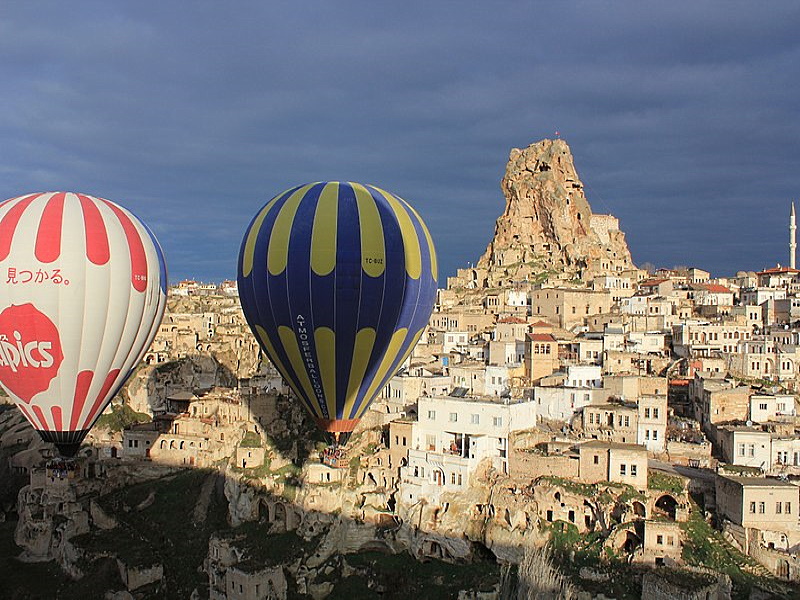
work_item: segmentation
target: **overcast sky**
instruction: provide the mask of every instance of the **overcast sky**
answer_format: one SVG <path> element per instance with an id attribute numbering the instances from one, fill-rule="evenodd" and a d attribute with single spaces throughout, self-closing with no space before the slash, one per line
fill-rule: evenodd
<path id="1" fill-rule="evenodd" d="M 254 213 L 275 194 L 300 183 L 337 178 L 376 184 L 404 197 L 419 210 L 432 231 L 446 276 L 482 255 L 505 204 L 499 186 L 510 150 L 559 133 L 570 145 L 593 212 L 617 215 L 637 264 L 700 266 L 722 276 L 788 262 L 788 203 L 800 195 L 800 2 L 502 2 L 357 2 L 345 0 L 314 2 L 28 2 L 5 0 L 0 8 L 0 196 L 11 197 L 34 191 L 71 190 L 106 197 L 131 209 L 153 228 L 165 251 L 172 281 L 192 277 L 210 282 L 234 277 L 241 236 Z"/>

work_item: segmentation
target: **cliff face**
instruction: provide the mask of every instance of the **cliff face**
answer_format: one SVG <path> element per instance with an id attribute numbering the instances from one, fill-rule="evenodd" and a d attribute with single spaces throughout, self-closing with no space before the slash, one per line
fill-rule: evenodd
<path id="1" fill-rule="evenodd" d="M 506 199 L 506 209 L 497 221 L 494 237 L 476 267 L 486 271 L 489 285 L 509 279 L 535 278 L 537 274 L 548 270 L 568 273 L 585 279 L 589 276 L 614 273 L 634 268 L 624 235 L 619 229 L 617 219 L 609 215 L 594 215 L 585 196 L 583 185 L 577 174 L 570 149 L 565 141 L 545 139 L 522 150 L 512 149 L 501 187 Z"/>

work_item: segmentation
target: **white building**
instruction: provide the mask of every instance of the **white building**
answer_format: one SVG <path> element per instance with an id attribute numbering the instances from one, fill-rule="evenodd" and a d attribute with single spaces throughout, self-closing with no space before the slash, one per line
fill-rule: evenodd
<path id="1" fill-rule="evenodd" d="M 487 396 L 503 396 L 509 394 L 512 381 L 513 373 L 520 370 L 509 366 L 496 366 L 490 365 L 485 367 L 485 373 L 484 394 Z"/>
<path id="2" fill-rule="evenodd" d="M 545 419 L 569 422 L 577 411 L 588 405 L 601 402 L 602 389 L 579 389 L 560 386 L 535 386 L 533 390 L 533 399 L 537 406 L 537 415 Z M 599 393 L 596 399 L 594 397 Z"/>
<path id="3" fill-rule="evenodd" d="M 407 466 L 402 468 L 401 498 L 404 503 L 411 504 L 420 499 L 435 500 L 442 491 L 460 490 L 467 486 L 469 476 L 483 459 L 490 459 L 494 467 L 501 472 L 508 473 L 509 433 L 534 427 L 536 423 L 536 404 L 529 401 L 440 396 L 420 399 L 418 406 L 418 421 L 412 425 L 412 439 Z"/>
<path id="4" fill-rule="evenodd" d="M 602 367 L 598 365 L 570 365 L 567 369 L 567 375 L 565 381 L 565 387 L 584 388 L 597 388 L 602 386 Z"/>
<path id="5" fill-rule="evenodd" d="M 463 351 L 466 347 L 469 341 L 469 334 L 465 331 L 448 331 L 444 333 L 443 344 L 443 352 L 446 353 L 454 351 Z"/>
<path id="6" fill-rule="evenodd" d="M 407 374 L 394 376 L 381 391 L 379 398 L 385 401 L 389 408 L 388 412 L 394 413 L 403 412 L 405 408 L 417 402 L 419 396 L 446 395 L 450 389 L 450 377 L 446 375 L 419 376 Z"/>
<path id="7" fill-rule="evenodd" d="M 527 291 L 521 290 L 508 290 L 506 294 L 506 306 L 513 307 L 525 307 L 529 305 L 529 297 Z"/>
<path id="8" fill-rule="evenodd" d="M 770 433 L 753 427 L 737 426 L 721 426 L 718 432 L 718 436 L 723 457 L 726 462 L 735 465 L 759 468 L 766 472 L 771 469 L 772 454 Z"/>
<path id="9" fill-rule="evenodd" d="M 765 395 L 755 394 L 750 397 L 750 420 L 759 423 L 765 423 L 769 421 L 779 420 L 784 417 L 792 417 L 796 415 L 794 396 L 789 394 L 781 395 Z"/>
<path id="10" fill-rule="evenodd" d="M 667 403 L 667 395 L 640 395 L 637 401 L 638 414 L 637 437 L 637 443 L 646 447 L 649 452 L 660 453 L 666 449 Z"/>
<path id="11" fill-rule="evenodd" d="M 800 474 L 800 438 L 793 436 L 789 436 L 785 437 L 773 435 L 771 439 L 771 459 L 773 472 L 784 472 L 795 475 Z"/>
<path id="12" fill-rule="evenodd" d="M 749 305 L 758 306 L 769 300 L 781 300 L 786 298 L 786 290 L 781 288 L 755 287 L 757 288 L 745 288 L 740 290 L 739 301 L 740 305 Z"/>

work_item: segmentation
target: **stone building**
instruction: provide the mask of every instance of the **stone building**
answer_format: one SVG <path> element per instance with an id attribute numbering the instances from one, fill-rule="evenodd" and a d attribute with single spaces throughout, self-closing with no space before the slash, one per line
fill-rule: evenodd
<path id="1" fill-rule="evenodd" d="M 747 528 L 785 533 L 795 538 L 799 536 L 797 528 L 800 493 L 799 488 L 791 483 L 775 479 L 758 477 L 720 476 L 716 478 L 716 499 L 718 513 L 735 524 Z"/>
<path id="2" fill-rule="evenodd" d="M 694 403 L 696 419 L 710 434 L 714 434 L 708 426 L 731 421 L 747 421 L 750 407 L 750 397 L 753 393 L 751 387 L 737 385 L 735 381 L 714 377 L 703 377 L 698 374 L 689 383 L 689 396 Z M 716 439 L 712 435 L 712 440 Z"/>
<path id="3" fill-rule="evenodd" d="M 639 424 L 639 416 L 638 405 L 634 402 L 618 401 L 586 406 L 583 408 L 581 426 L 586 437 L 606 442 L 613 442 L 627 444 L 633 444 L 638 443 Z"/>
<path id="4" fill-rule="evenodd" d="M 598 441 L 591 441 L 578 445 L 579 463 L 579 480 L 588 483 L 595 483 L 605 481 L 611 481 L 630 485 L 639 490 L 646 490 L 648 481 L 648 461 L 647 452 L 643 447 L 633 444 L 622 444 Z"/>
<path id="5" fill-rule="evenodd" d="M 236 540 L 214 535 L 210 538 L 208 555 L 205 562 L 205 569 L 209 577 L 209 599 L 214 600 L 285 600 L 287 596 L 287 582 L 281 565 L 260 568 L 252 565 L 252 561 L 247 561 L 244 551 L 236 546 Z"/>
<path id="6" fill-rule="evenodd" d="M 681 556 L 682 548 L 681 542 L 682 532 L 678 522 L 658 520 L 645 520 L 644 527 L 643 552 L 637 556 L 637 562 L 643 562 L 658 566 L 669 564 L 674 565 L 682 562 Z"/>
<path id="7" fill-rule="evenodd" d="M 558 343 L 555 337 L 550 333 L 533 333 L 527 335 L 525 342 L 525 377 L 532 382 L 538 382 L 542 378 L 550 375 L 559 369 L 559 354 Z"/>
<path id="8" fill-rule="evenodd" d="M 571 329 L 577 326 L 586 324 L 589 317 L 610 312 L 613 302 L 611 293 L 606 290 L 573 289 L 569 288 L 542 288 L 531 293 L 531 309 L 534 317 L 546 320 L 555 325 L 564 329 Z"/>

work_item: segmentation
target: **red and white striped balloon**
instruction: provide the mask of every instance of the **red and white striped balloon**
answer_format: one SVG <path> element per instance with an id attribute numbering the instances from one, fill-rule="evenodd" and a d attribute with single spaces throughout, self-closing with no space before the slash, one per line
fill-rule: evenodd
<path id="1" fill-rule="evenodd" d="M 76 193 L 52 192 L 17 197 L 0 204 L 0 383 L 43 439 L 56 443 L 64 455 L 74 454 L 86 434 L 149 348 L 162 318 L 166 302 L 166 269 L 161 248 L 150 230 L 130 212 L 108 200 Z"/>

